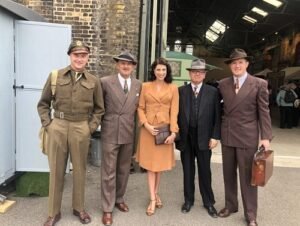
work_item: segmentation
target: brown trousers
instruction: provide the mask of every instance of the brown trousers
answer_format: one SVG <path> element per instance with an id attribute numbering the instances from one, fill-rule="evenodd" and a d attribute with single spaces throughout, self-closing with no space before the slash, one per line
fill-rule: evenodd
<path id="1" fill-rule="evenodd" d="M 120 203 L 124 202 L 124 196 L 126 189 L 129 176 L 131 160 L 133 149 L 133 143 L 127 144 L 111 144 L 102 142 L 101 168 L 101 204 L 103 212 L 112 212 L 114 207 L 115 203 Z"/>
<path id="2" fill-rule="evenodd" d="M 63 192 L 65 171 L 69 153 L 70 153 L 71 159 L 73 166 L 73 194 L 72 205 L 73 209 L 80 211 L 84 210 L 84 200 L 85 186 L 86 168 L 88 151 L 90 139 L 90 130 L 87 121 L 73 122 L 61 119 L 54 118 L 50 125 L 46 128 L 49 135 L 48 150 L 49 150 L 48 157 L 50 172 L 49 197 L 49 216 L 53 217 L 60 212 Z"/>
<path id="3" fill-rule="evenodd" d="M 233 212 L 238 210 L 238 203 L 237 166 L 239 169 L 239 176 L 241 191 L 242 198 L 244 210 L 244 215 L 247 221 L 256 220 L 257 214 L 257 200 L 258 196 L 257 187 L 251 185 L 251 175 L 252 163 L 253 157 L 256 151 L 256 148 L 239 148 L 222 145 L 223 174 L 224 178 L 225 190 L 225 207 Z"/>

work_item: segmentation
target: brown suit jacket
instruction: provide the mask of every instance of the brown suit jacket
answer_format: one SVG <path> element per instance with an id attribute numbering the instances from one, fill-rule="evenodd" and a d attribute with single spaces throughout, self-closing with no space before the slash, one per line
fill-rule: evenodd
<path id="1" fill-rule="evenodd" d="M 106 143 L 117 144 L 126 144 L 133 143 L 134 141 L 135 115 L 138 104 L 141 87 L 141 82 L 135 78 L 131 78 L 131 87 L 126 97 L 116 74 L 112 76 L 108 76 L 101 78 L 101 82 L 103 93 L 104 102 L 105 108 L 105 113 L 102 121 L 101 130 L 101 140 Z"/>
<path id="2" fill-rule="evenodd" d="M 259 139 L 271 139 L 272 136 L 271 131 L 271 122 L 268 105 L 268 100 L 269 96 L 266 81 L 252 76 L 248 74 L 247 78 L 237 94 L 235 94 L 233 77 L 223 79 L 219 84 L 219 88 L 224 102 L 224 114 L 222 118 L 221 131 L 221 138 L 222 144 L 227 146 L 245 148 L 249 147 L 253 148 L 258 146 Z"/>

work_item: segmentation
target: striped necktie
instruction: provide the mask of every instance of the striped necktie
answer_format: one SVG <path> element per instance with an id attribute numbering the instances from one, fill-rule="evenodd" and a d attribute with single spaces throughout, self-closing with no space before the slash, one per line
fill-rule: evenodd
<path id="1" fill-rule="evenodd" d="M 125 79 L 124 86 L 124 88 L 123 89 L 125 94 L 129 93 L 128 92 L 128 88 L 127 79 Z"/>
<path id="2" fill-rule="evenodd" d="M 239 85 L 239 80 L 237 77 L 235 80 L 235 93 L 237 94 L 238 93 L 240 88 Z"/>
<path id="3" fill-rule="evenodd" d="M 197 91 L 198 87 L 199 86 L 194 86 L 194 91 L 193 89 L 194 95 L 197 99 L 198 93 Z"/>

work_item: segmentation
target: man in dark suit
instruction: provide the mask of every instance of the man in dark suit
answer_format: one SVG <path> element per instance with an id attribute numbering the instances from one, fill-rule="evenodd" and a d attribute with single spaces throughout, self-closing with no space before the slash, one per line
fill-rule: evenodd
<path id="1" fill-rule="evenodd" d="M 224 62 L 230 67 L 233 76 L 224 79 L 219 83 L 219 87 L 224 103 L 224 113 L 221 126 L 221 134 L 223 169 L 224 182 L 225 186 L 225 207 L 217 214 L 221 217 L 228 217 L 230 214 L 238 211 L 237 184 L 237 166 L 239 169 L 239 177 L 244 210 L 244 216 L 249 226 L 257 226 L 257 187 L 251 185 L 251 168 L 254 155 L 259 146 L 263 145 L 266 150 L 270 149 L 271 129 L 271 123 L 268 104 L 269 104 L 267 83 L 266 81 L 247 74 L 247 68 L 251 57 L 247 56 L 246 52 L 241 49 L 234 49 L 231 54 L 229 59 Z"/>
<path id="2" fill-rule="evenodd" d="M 211 185 L 211 172 L 210 165 L 212 152 L 211 149 L 215 148 L 220 138 L 220 104 L 218 90 L 214 87 L 202 83 L 208 70 L 204 59 L 198 59 L 193 61 L 190 68 L 187 68 L 191 81 L 190 85 L 186 85 L 179 88 L 180 106 L 178 118 L 179 132 L 180 138 L 176 143 L 176 148 L 181 151 L 181 160 L 183 168 L 184 180 L 184 203 L 182 206 L 181 211 L 185 213 L 189 212 L 194 203 L 194 196 L 195 186 L 194 182 L 195 174 L 195 159 L 197 160 L 199 189 L 201 194 L 204 207 L 207 209 L 209 215 L 213 217 L 217 217 L 217 212 L 213 205 L 215 202 L 213 191 Z"/>
<path id="3" fill-rule="evenodd" d="M 103 93 L 104 103 L 106 109 L 101 127 L 102 156 L 101 157 L 101 204 L 103 212 L 102 222 L 105 226 L 113 224 L 112 213 L 114 206 L 124 213 L 130 211 L 124 200 L 124 195 L 126 190 L 130 169 L 131 159 L 134 147 L 135 117 L 139 99 L 139 95 L 141 90 L 141 82 L 131 75 L 137 63 L 134 56 L 128 52 L 124 52 L 114 58 L 118 74 L 110 76 L 102 77 L 101 81 Z"/>

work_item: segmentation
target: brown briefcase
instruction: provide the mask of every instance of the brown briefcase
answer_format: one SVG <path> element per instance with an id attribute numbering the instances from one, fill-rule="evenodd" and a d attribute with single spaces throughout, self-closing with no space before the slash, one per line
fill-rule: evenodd
<path id="1" fill-rule="evenodd" d="M 264 147 L 260 147 L 258 151 L 255 154 L 253 159 L 252 168 L 252 172 L 251 185 L 254 186 L 265 186 L 268 181 L 272 175 L 273 171 L 273 166 L 274 152 L 271 150 L 265 150 Z"/>

